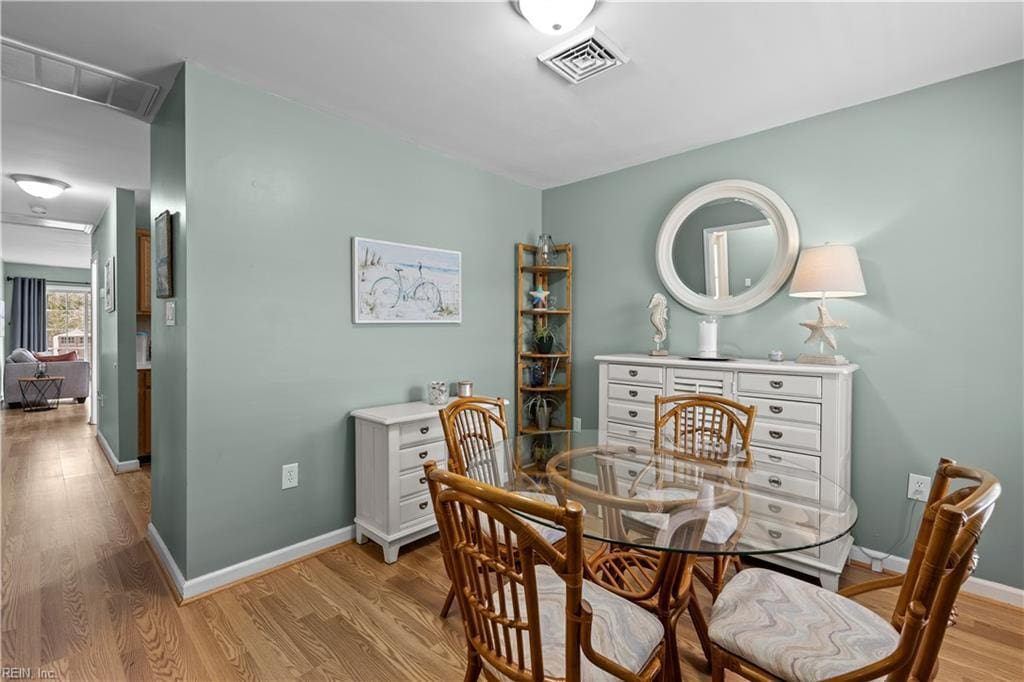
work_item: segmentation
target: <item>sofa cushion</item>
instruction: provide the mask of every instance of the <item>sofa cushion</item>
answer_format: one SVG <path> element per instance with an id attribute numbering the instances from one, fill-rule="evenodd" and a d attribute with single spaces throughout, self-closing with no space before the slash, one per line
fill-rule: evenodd
<path id="1" fill-rule="evenodd" d="M 77 361 L 78 357 L 77 352 L 72 350 L 66 353 L 48 355 L 40 353 L 33 353 L 33 355 L 38 362 L 62 362 Z"/>
<path id="2" fill-rule="evenodd" d="M 23 348 L 15 348 L 9 356 L 9 360 L 14 363 L 35 363 L 37 361 L 33 353 Z"/>

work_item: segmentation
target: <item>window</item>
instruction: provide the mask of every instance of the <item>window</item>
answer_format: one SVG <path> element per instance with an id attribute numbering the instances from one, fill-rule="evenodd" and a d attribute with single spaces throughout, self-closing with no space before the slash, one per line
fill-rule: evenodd
<path id="1" fill-rule="evenodd" d="M 47 287 L 47 330 L 48 352 L 60 354 L 76 350 L 79 359 L 88 359 L 91 340 L 91 328 L 90 319 L 91 309 L 90 292 L 85 289 L 66 289 Z"/>

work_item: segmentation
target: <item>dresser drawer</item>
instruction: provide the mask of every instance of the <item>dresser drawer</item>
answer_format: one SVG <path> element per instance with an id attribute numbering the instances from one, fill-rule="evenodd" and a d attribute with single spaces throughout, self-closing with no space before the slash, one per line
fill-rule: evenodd
<path id="1" fill-rule="evenodd" d="M 650 405 L 654 404 L 655 397 L 661 395 L 661 389 L 653 387 L 609 383 L 607 392 L 609 399 L 624 401 L 638 402 Z"/>
<path id="2" fill-rule="evenodd" d="M 433 510 L 430 498 L 427 493 L 422 496 L 414 497 L 399 503 L 399 520 L 401 525 L 404 525 L 423 520 L 424 518 L 433 516 Z"/>
<path id="3" fill-rule="evenodd" d="M 419 443 L 425 443 L 443 440 L 444 437 L 439 417 L 433 417 L 427 419 L 411 422 L 403 423 L 399 425 L 399 441 L 402 448 Z"/>
<path id="4" fill-rule="evenodd" d="M 398 450 L 399 468 L 403 473 L 412 469 L 416 469 L 421 472 L 424 462 L 434 459 L 439 465 L 447 463 L 448 455 L 446 445 L 443 441 Z"/>
<path id="5" fill-rule="evenodd" d="M 753 492 L 748 495 L 748 505 L 751 513 L 769 520 L 776 519 L 781 523 L 793 523 L 812 528 L 819 528 L 819 513 L 817 508 L 802 505 L 786 501 L 764 497 Z"/>
<path id="6" fill-rule="evenodd" d="M 754 425 L 751 442 L 775 447 L 786 448 L 790 447 L 816 451 L 820 451 L 820 444 L 821 436 L 819 428 L 757 419 Z"/>
<path id="7" fill-rule="evenodd" d="M 802 531 L 786 524 L 774 522 L 770 520 L 751 517 L 744 533 L 744 538 L 750 540 L 750 544 L 766 547 L 781 545 L 789 547 L 796 547 L 812 543 L 817 540 L 817 533 L 813 531 Z M 819 556 L 819 549 L 816 545 L 795 551 L 813 556 Z"/>
<path id="8" fill-rule="evenodd" d="M 805 499 L 816 502 L 819 500 L 819 480 L 817 476 L 812 477 L 795 472 L 788 472 L 781 469 L 769 469 L 765 466 L 751 470 L 748 476 L 748 481 L 752 487 Z"/>
<path id="9" fill-rule="evenodd" d="M 789 400 L 754 397 L 740 396 L 737 401 L 756 406 L 758 411 L 757 419 L 766 419 L 791 421 L 816 425 L 820 425 L 821 417 L 821 407 L 819 403 L 798 402 Z"/>
<path id="10" fill-rule="evenodd" d="M 426 474 L 420 466 L 419 470 L 414 469 L 402 474 L 399 478 L 399 496 L 403 499 L 414 495 L 418 495 L 428 493 Z M 446 463 L 438 460 L 437 467 L 440 469 L 446 469 Z"/>
<path id="11" fill-rule="evenodd" d="M 738 372 L 738 392 L 743 393 L 747 392 L 785 396 L 818 398 L 822 396 L 821 388 L 822 382 L 821 377 L 813 376 L 770 374 L 749 372 Z"/>
<path id="12" fill-rule="evenodd" d="M 637 365 L 623 365 L 613 364 L 608 366 L 608 378 L 612 381 L 621 381 L 631 383 L 656 384 L 661 387 L 664 383 L 664 368 L 651 366 Z"/>
<path id="13" fill-rule="evenodd" d="M 811 455 L 757 448 L 751 448 L 754 460 L 759 463 L 765 463 L 817 474 L 820 473 L 820 457 Z"/>
<path id="14" fill-rule="evenodd" d="M 645 426 L 649 428 L 653 426 L 654 422 L 654 410 L 653 405 L 649 407 L 638 404 L 619 403 L 608 401 L 607 410 L 608 419 L 632 425 L 634 424 Z"/>
<path id="15" fill-rule="evenodd" d="M 610 422 L 606 425 L 608 434 L 636 441 L 640 443 L 652 443 L 654 438 L 654 429 Z"/>

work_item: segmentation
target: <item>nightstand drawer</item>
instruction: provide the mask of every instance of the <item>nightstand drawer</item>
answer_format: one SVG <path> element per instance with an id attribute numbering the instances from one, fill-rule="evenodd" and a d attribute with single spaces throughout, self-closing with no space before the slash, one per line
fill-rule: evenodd
<path id="1" fill-rule="evenodd" d="M 738 392 L 743 393 L 748 392 L 764 394 L 775 394 L 784 396 L 820 398 L 822 394 L 822 381 L 820 376 L 814 376 L 767 374 L 748 372 L 738 372 Z"/>
<path id="2" fill-rule="evenodd" d="M 758 411 L 757 419 L 784 420 L 816 425 L 820 425 L 821 417 L 821 404 L 778 399 L 771 399 L 740 395 L 737 401 L 756 406 Z"/>
<path id="3" fill-rule="evenodd" d="M 796 448 L 815 451 L 820 451 L 820 443 L 821 437 L 820 430 L 816 427 L 799 426 L 794 424 L 786 424 L 781 422 L 763 421 L 758 418 L 755 422 L 751 439 L 753 443 L 782 448 Z"/>
<path id="4" fill-rule="evenodd" d="M 428 492 L 426 474 L 420 467 L 420 470 L 411 470 L 403 474 L 399 478 L 399 496 L 404 499 L 411 496 L 426 493 Z M 437 469 L 446 469 L 446 463 L 438 460 L 437 465 Z"/>
<path id="5" fill-rule="evenodd" d="M 416 469 L 421 472 L 424 463 L 431 460 L 438 462 L 439 466 L 447 463 L 448 454 L 445 442 L 442 441 L 404 449 L 398 451 L 399 463 L 399 469 L 404 473 L 409 470 Z"/>
<path id="6" fill-rule="evenodd" d="M 648 407 L 637 404 L 619 403 L 609 401 L 607 407 L 608 419 L 619 422 L 629 424 L 635 424 L 645 426 L 649 428 L 653 426 L 654 422 L 654 410 L 653 405 Z"/>
<path id="7" fill-rule="evenodd" d="M 647 405 L 653 406 L 655 398 L 661 394 L 661 389 L 653 387 L 608 383 L 608 398 L 614 400 L 626 401 L 643 403 Z"/>
<path id="8" fill-rule="evenodd" d="M 420 497 L 414 497 L 400 503 L 399 508 L 399 520 L 401 525 L 405 525 L 434 515 L 430 497 L 426 494 Z"/>
<path id="9" fill-rule="evenodd" d="M 418 421 L 403 423 L 399 425 L 399 437 L 400 447 L 406 447 L 413 444 L 420 443 L 425 443 L 442 440 L 444 438 L 439 416 L 427 419 Z"/>
<path id="10" fill-rule="evenodd" d="M 660 367 L 647 366 L 641 365 L 623 365 L 613 364 L 608 366 L 608 377 L 610 381 L 619 381 L 633 383 L 655 384 L 660 386 L 664 384 L 664 369 Z"/>

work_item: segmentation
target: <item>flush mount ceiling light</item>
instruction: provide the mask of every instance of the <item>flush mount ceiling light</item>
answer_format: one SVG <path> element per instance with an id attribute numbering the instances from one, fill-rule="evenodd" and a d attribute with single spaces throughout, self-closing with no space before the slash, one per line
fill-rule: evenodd
<path id="1" fill-rule="evenodd" d="M 44 199 L 49 199 L 57 197 L 71 186 L 67 183 L 57 180 L 40 176 L 20 174 L 13 174 L 10 177 L 23 191 L 32 196 Z"/>
<path id="2" fill-rule="evenodd" d="M 0 221 L 5 224 L 76 231 L 91 234 L 95 226 L 93 224 L 51 219 L 42 217 L 35 215 L 31 216 L 4 212 L 0 216 Z"/>
<path id="3" fill-rule="evenodd" d="M 560 35 L 573 30 L 579 26 L 593 10 L 596 0 L 518 0 L 518 6 L 519 12 L 534 28 L 543 33 L 551 35 Z"/>
<path id="4" fill-rule="evenodd" d="M 29 206 L 33 214 L 40 215 L 46 215 L 48 212 L 46 208 L 39 205 L 33 204 Z"/>

